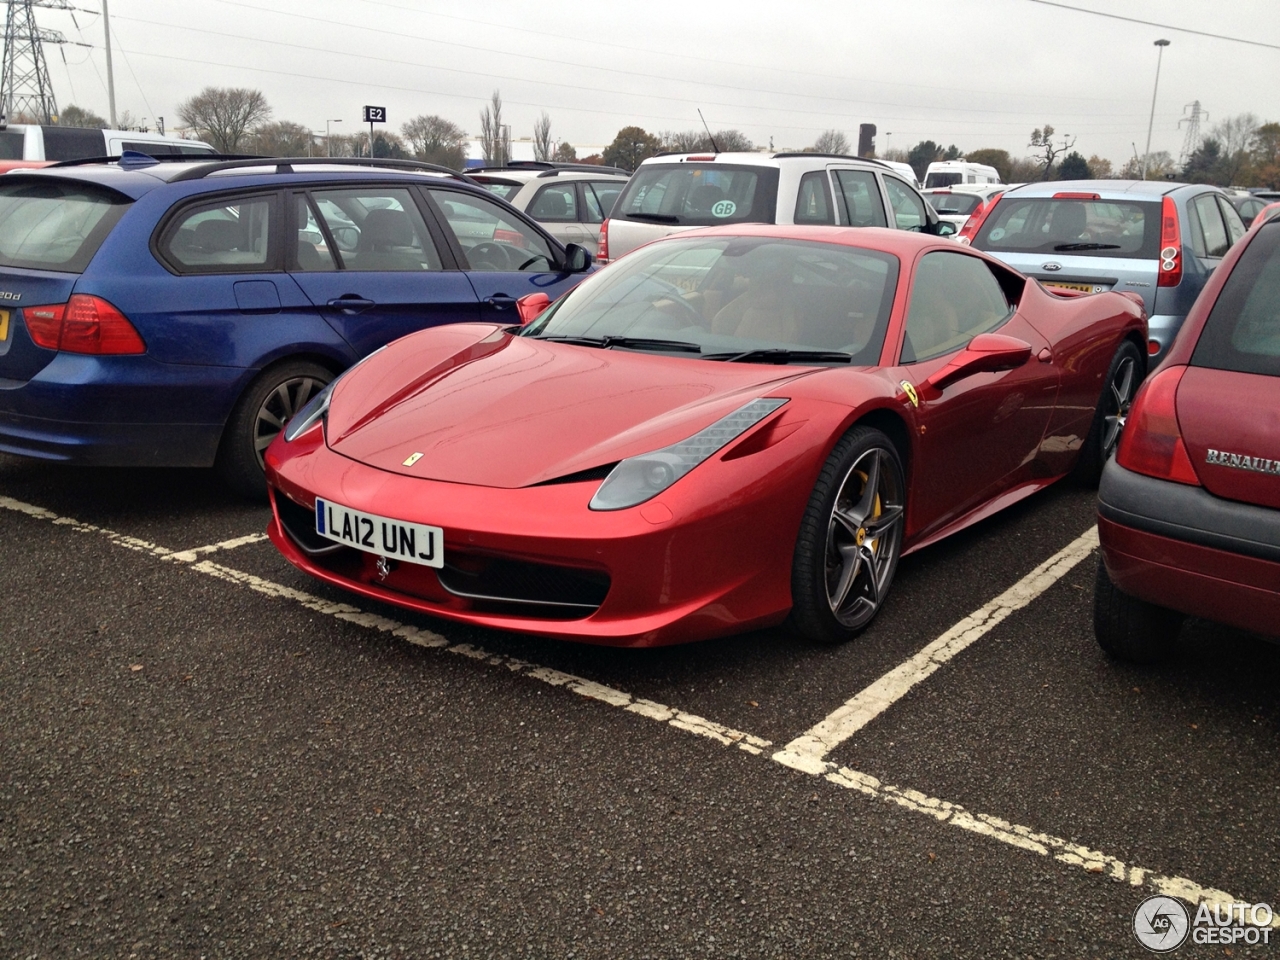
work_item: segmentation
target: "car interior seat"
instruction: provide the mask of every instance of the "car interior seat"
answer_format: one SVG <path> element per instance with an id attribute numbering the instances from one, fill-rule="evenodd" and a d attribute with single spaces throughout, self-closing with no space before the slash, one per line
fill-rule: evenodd
<path id="1" fill-rule="evenodd" d="M 694 188 L 691 192 L 687 204 L 689 214 L 696 216 L 708 216 L 712 214 L 712 210 L 716 203 L 724 199 L 724 192 L 720 187 L 710 184 L 703 184 Z"/>
<path id="2" fill-rule="evenodd" d="M 407 214 L 402 211 L 383 208 L 370 210 L 362 226 L 352 266 L 358 269 L 371 270 L 422 270 L 421 259 L 413 252 L 414 240 L 414 230 Z"/>
<path id="3" fill-rule="evenodd" d="M 1069 243 L 1079 240 L 1087 227 L 1087 212 L 1083 204 L 1076 202 L 1066 202 L 1059 205 L 1053 212 L 1050 219 L 1049 238 L 1056 243 Z"/>
<path id="4" fill-rule="evenodd" d="M 571 213 L 567 199 L 564 193 L 557 189 L 544 191 L 537 201 L 530 213 L 536 219 L 563 220 L 570 218 Z"/>
<path id="5" fill-rule="evenodd" d="M 195 227 L 193 240 L 195 248 L 204 254 L 211 254 L 231 252 L 239 248 L 243 242 L 242 231 L 239 224 L 226 220 L 204 220 Z"/>

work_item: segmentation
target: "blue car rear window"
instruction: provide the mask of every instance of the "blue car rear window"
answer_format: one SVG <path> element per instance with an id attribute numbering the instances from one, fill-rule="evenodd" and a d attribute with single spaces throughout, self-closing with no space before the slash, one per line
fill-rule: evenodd
<path id="1" fill-rule="evenodd" d="M 1262 228 L 1239 259 L 1222 289 L 1196 346 L 1191 363 L 1195 366 L 1280 377 L 1280 223 L 1273 223 Z"/>
<path id="2" fill-rule="evenodd" d="M 131 202 L 119 194 L 87 184 L 50 180 L 24 180 L 15 178 L 13 183 L 0 183 L 0 266 L 81 273 Z"/>

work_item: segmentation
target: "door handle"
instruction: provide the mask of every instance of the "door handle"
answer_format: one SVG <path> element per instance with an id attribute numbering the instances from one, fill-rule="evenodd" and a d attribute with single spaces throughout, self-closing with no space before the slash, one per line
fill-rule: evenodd
<path id="1" fill-rule="evenodd" d="M 496 294 L 484 300 L 486 303 L 499 310 L 504 310 L 513 307 L 516 303 L 516 299 L 505 294 Z"/>
<path id="2" fill-rule="evenodd" d="M 328 306 L 349 315 L 356 315 L 376 305 L 374 301 L 352 294 L 347 294 L 328 301 Z"/>

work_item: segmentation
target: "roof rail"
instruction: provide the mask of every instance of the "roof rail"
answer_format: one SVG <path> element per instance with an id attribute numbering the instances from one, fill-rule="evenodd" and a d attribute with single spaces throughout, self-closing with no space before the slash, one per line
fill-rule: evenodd
<path id="1" fill-rule="evenodd" d="M 843 154 L 800 151 L 802 152 L 786 152 L 776 153 L 772 155 L 774 159 L 787 158 L 799 158 L 810 157 L 867 162 L 874 163 L 892 169 L 887 161 L 878 158 L 868 157 L 861 157 Z"/>
<path id="2" fill-rule="evenodd" d="M 587 172 L 602 173 L 625 176 L 631 176 L 631 172 L 618 167 L 583 163 L 514 160 L 505 164 L 468 168 L 467 173 L 538 169 L 546 171 L 542 176 L 553 176 L 560 172 Z"/>
<path id="3" fill-rule="evenodd" d="M 277 174 L 294 173 L 294 166 L 311 166 L 332 165 L 382 168 L 441 173 L 466 183 L 475 183 L 470 178 L 446 166 L 419 161 L 386 158 L 318 157 L 296 158 L 265 158 L 241 159 L 201 163 L 191 169 L 179 173 L 169 181 L 178 182 L 202 179 L 214 173 L 227 170 L 275 165 Z"/>
<path id="4" fill-rule="evenodd" d="M 191 154 L 162 154 L 157 156 L 145 155 L 157 162 L 178 163 L 204 163 L 212 161 L 220 161 L 263 160 L 264 158 L 253 155 Z M 65 160 L 53 163 L 49 167 L 70 167 L 83 165 L 117 163 L 122 159 L 120 155 Z"/>

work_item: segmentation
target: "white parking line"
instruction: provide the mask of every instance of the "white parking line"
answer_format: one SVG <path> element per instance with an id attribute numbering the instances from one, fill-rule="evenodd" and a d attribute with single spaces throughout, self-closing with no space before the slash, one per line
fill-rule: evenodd
<path id="1" fill-rule="evenodd" d="M 829 753 L 907 694 L 910 690 L 984 635 L 1015 611 L 1028 605 L 1089 555 L 1098 545 L 1097 527 L 1092 527 L 1074 541 L 1044 562 L 1003 593 L 962 619 L 912 657 L 879 678 L 803 734 L 786 745 L 774 758 L 783 764 L 815 774 L 830 772 L 836 766 L 823 760 Z"/>
<path id="2" fill-rule="evenodd" d="M 254 533 L 183 551 L 170 554 L 165 558 L 173 562 L 186 563 L 192 563 L 200 557 L 211 553 L 231 550 L 244 546 L 261 542 L 269 538 L 266 533 Z"/>
<path id="3" fill-rule="evenodd" d="M 185 568 L 245 587 L 266 596 L 295 602 L 313 611 L 369 629 L 379 630 L 423 647 L 434 648 L 498 666 L 584 697 L 759 756 L 771 742 L 701 717 L 582 678 L 487 651 L 470 644 L 453 644 L 440 634 L 361 610 L 349 604 L 333 602 L 205 559 Z M 1227 893 L 1178 876 L 1158 875 L 1146 868 L 1130 865 L 1113 856 L 988 815 L 971 813 L 961 806 L 905 788 L 885 784 L 870 775 L 810 758 L 804 763 L 791 763 L 786 749 L 771 756 L 775 762 L 823 779 L 834 785 L 926 815 L 940 822 L 1119 882 L 1213 906 L 1246 901 Z M 99 533 L 118 546 L 166 559 L 173 551 L 93 525 L 83 523 L 7 497 L 0 497 L 0 507 L 80 531 Z M 1044 571 L 1061 553 L 1036 570 Z M 1075 543 L 1094 536 L 1092 530 Z M 1271 924 L 1280 927 L 1280 915 Z"/>

